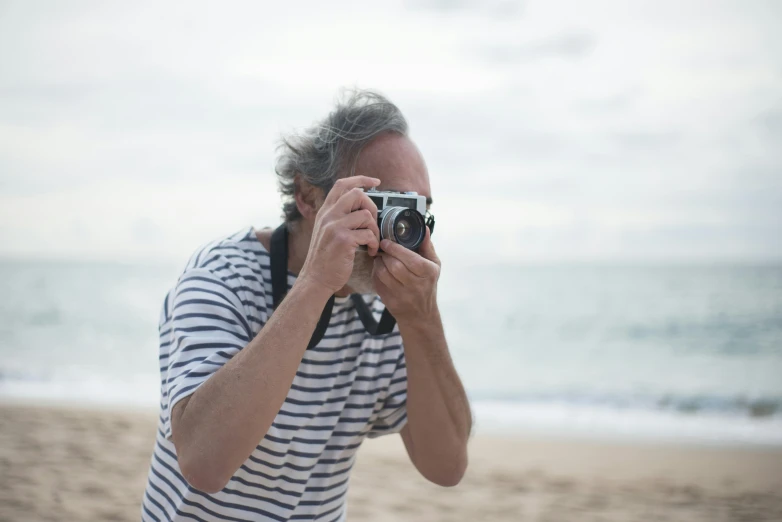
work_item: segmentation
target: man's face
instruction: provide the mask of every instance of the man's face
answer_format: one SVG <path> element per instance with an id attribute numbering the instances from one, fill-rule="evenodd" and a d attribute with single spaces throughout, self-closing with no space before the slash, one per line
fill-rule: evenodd
<path id="1" fill-rule="evenodd" d="M 362 150 L 355 164 L 355 174 L 374 177 L 382 180 L 377 190 L 414 191 L 427 198 L 427 209 L 431 201 L 431 191 L 428 173 L 424 160 L 416 146 L 409 138 L 389 133 L 376 138 Z M 348 291 L 358 293 L 374 293 L 372 277 L 373 259 L 366 251 L 356 251 L 353 271 L 346 287 Z"/>

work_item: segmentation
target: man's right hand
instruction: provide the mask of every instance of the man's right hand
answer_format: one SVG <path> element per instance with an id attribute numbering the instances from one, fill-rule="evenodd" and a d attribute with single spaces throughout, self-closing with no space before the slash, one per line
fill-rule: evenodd
<path id="1" fill-rule="evenodd" d="M 379 179 L 363 176 L 354 176 L 338 180 L 328 194 L 316 217 L 309 251 L 300 275 L 301 279 L 317 284 L 332 294 L 336 292 L 346 284 L 352 272 L 356 250 L 360 245 L 365 245 L 370 256 L 375 256 L 379 248 L 379 230 L 377 224 L 377 209 L 375 203 L 360 189 L 375 187 L 381 183 Z"/>

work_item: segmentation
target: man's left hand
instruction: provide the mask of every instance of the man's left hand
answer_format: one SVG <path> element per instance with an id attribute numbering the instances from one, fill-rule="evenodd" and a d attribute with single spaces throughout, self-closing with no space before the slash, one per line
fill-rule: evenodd
<path id="1" fill-rule="evenodd" d="M 428 319 L 437 313 L 436 293 L 441 264 L 437 256 L 427 227 L 425 231 L 425 237 L 417 253 L 389 240 L 383 240 L 380 245 L 382 250 L 374 260 L 373 277 L 376 289 L 385 305 L 398 321 L 405 322 Z"/>

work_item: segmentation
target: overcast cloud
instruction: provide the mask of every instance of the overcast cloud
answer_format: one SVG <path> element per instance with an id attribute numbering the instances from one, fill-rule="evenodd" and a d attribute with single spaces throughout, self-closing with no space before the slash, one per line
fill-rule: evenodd
<path id="1" fill-rule="evenodd" d="M 341 86 L 371 87 L 385 93 L 403 109 L 430 168 L 438 223 L 436 245 L 445 258 L 474 260 L 489 255 L 508 260 L 753 260 L 782 258 L 782 3 L 774 1 L 571 1 L 480 2 L 437 0 L 429 2 L 340 3 L 180 2 L 0 2 L 0 255 L 18 257 L 183 260 L 198 244 L 248 225 L 275 225 L 280 217 L 273 168 L 275 142 L 280 133 L 308 124 L 325 115 Z"/>

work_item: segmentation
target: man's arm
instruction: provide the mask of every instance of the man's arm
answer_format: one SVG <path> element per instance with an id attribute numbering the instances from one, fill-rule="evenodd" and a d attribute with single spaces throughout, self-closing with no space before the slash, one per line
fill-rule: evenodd
<path id="1" fill-rule="evenodd" d="M 408 421 L 401 434 L 411 460 L 422 475 L 440 486 L 454 486 L 460 481 L 467 467 L 467 442 L 471 431 L 472 419 L 467 396 L 450 357 L 436 299 L 436 287 L 440 266 L 427 230 L 427 236 L 419 251 L 420 256 L 396 244 L 382 241 L 383 252 L 375 262 L 375 275 L 377 287 L 383 301 L 397 319 L 404 346 L 407 369 L 407 411 Z"/>
<path id="2" fill-rule="evenodd" d="M 316 324 L 331 293 L 322 287 L 305 280 L 298 280 L 266 324 L 250 343 L 209 378 L 192 395 L 175 404 L 171 415 L 172 437 L 177 453 L 178 463 L 184 477 L 194 488 L 211 493 L 221 490 L 267 432 L 284 401 Z"/>
<path id="3" fill-rule="evenodd" d="M 467 397 L 449 354 L 438 311 L 434 316 L 406 324 L 402 322 L 399 326 L 404 345 L 408 380 L 407 407 L 408 423 L 402 430 L 401 434 L 411 460 L 422 475 L 431 481 L 442 486 L 454 486 L 460 481 L 467 467 L 467 442 L 471 429 L 472 419 Z"/>
<path id="4" fill-rule="evenodd" d="M 265 435 L 284 402 L 312 334 L 329 297 L 346 283 L 352 271 L 354 254 L 358 246 L 366 245 L 371 256 L 379 251 L 375 204 L 357 187 L 376 187 L 380 180 L 361 176 L 337 180 L 317 214 L 310 249 L 299 277 L 291 290 L 255 338 L 197 388 L 192 394 L 175 405 L 171 414 L 172 439 L 176 449 L 179 466 L 186 480 L 197 489 L 208 492 L 220 491 Z"/>

